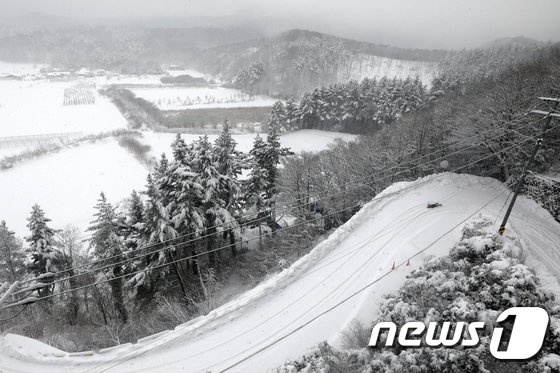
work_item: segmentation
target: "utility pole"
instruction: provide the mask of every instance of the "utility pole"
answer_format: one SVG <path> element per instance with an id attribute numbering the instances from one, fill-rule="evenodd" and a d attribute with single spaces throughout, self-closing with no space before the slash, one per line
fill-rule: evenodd
<path id="1" fill-rule="evenodd" d="M 525 180 L 529 170 L 533 163 L 536 156 L 542 145 L 544 136 L 548 129 L 553 118 L 560 118 L 560 114 L 554 112 L 560 103 L 560 98 L 555 98 L 539 97 L 540 100 L 544 101 L 555 102 L 554 107 L 551 111 L 534 110 L 530 113 L 534 114 L 544 115 L 547 119 L 543 128 L 541 135 L 537 140 L 535 147 L 531 156 L 528 160 L 523 169 L 521 177 L 517 183 L 514 195 L 507 210 L 498 232 L 501 236 L 505 231 L 505 227 L 516 200 Z"/>

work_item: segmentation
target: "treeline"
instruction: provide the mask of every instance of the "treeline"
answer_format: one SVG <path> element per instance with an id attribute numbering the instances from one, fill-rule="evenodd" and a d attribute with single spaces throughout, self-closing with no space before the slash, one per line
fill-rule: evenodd
<path id="1" fill-rule="evenodd" d="M 427 102 L 429 97 L 427 90 L 419 79 L 408 79 L 404 80 L 383 78 L 379 80 L 366 78 L 360 82 L 352 81 L 345 83 L 335 84 L 306 93 L 299 99 L 292 97 L 287 100 L 285 104 L 280 100 L 273 106 L 269 117 L 279 122 L 283 130 L 306 129 L 317 129 L 355 133 L 371 133 L 382 125 L 392 123 L 404 115 L 417 109 Z"/>
<path id="2" fill-rule="evenodd" d="M 354 142 L 339 142 L 329 149 L 316 154 L 311 153 L 285 159 L 283 170 L 282 187 L 286 195 L 323 195 L 332 190 L 343 191 L 337 197 L 318 202 L 317 207 L 322 210 L 333 211 L 344 205 L 348 206 L 368 200 L 396 181 L 411 180 L 434 173 L 452 170 L 495 178 L 512 184 L 516 181 L 542 130 L 542 116 L 526 114 L 536 107 L 548 111 L 553 107 L 540 101 L 537 97 L 550 95 L 557 96 L 554 89 L 560 86 L 560 48 L 551 48 L 548 53 L 505 71 L 487 82 L 475 82 L 466 84 L 459 90 L 453 90 L 402 116 L 398 121 L 382 126 L 380 130 L 369 136 L 361 136 Z M 532 171 L 545 172 L 558 162 L 560 153 L 557 145 L 560 141 L 560 127 L 553 125 L 544 138 L 544 147 L 538 152 Z M 557 199 L 543 196 L 556 190 L 558 183 L 551 180 L 545 185 L 531 182 L 526 191 L 558 219 Z M 543 193 L 540 198 L 534 195 Z"/>
<path id="3" fill-rule="evenodd" d="M 162 126 L 165 120 L 164 116 L 156 105 L 142 98 L 137 97 L 131 90 L 114 87 L 109 87 L 108 89 L 100 90 L 100 93 L 110 98 L 112 101 L 129 123 L 131 129 L 139 129 L 146 127 L 156 130 L 161 129 Z"/>

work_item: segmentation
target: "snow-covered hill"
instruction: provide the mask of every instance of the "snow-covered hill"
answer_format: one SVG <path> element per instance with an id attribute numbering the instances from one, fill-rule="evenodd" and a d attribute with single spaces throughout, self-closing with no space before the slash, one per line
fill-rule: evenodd
<path id="1" fill-rule="evenodd" d="M 386 77 L 390 79 L 395 78 L 404 80 L 408 78 L 412 79 L 419 78 L 423 84 L 430 86 L 433 79 L 439 70 L 437 62 L 402 60 L 363 54 L 360 54 L 353 57 L 353 58 L 346 68 L 341 68 L 338 72 L 337 80 L 340 82 L 345 82 L 351 79 L 359 81 L 365 78 L 374 78 L 379 79 Z"/>
<path id="2" fill-rule="evenodd" d="M 462 226 L 469 218 L 483 214 L 492 218 L 500 217 L 508 191 L 497 180 L 466 175 L 441 174 L 411 182 L 394 184 L 365 206 L 350 220 L 308 254 L 289 268 L 236 299 L 205 316 L 179 326 L 174 330 L 146 338 L 133 345 L 125 345 L 92 353 L 69 354 L 25 338 L 8 334 L 0 338 L 0 369 L 4 372 L 219 372 L 227 370 L 234 372 L 264 372 L 279 365 L 288 358 L 295 359 L 323 340 L 336 344 L 342 331 L 355 317 L 367 322 L 375 319 L 377 306 L 382 295 L 397 290 L 409 272 L 418 266 L 426 255 L 443 255 L 460 239 Z M 519 238 L 526 251 L 527 263 L 535 268 L 548 285 L 557 287 L 560 274 L 560 255 L 556 252 L 560 244 L 560 225 L 545 211 L 532 201 L 520 197 L 517 202 L 506 235 Z M 350 296 L 377 279 L 381 280 L 356 296 Z M 426 203 L 438 201 L 442 207 L 427 210 Z M 391 271 L 394 262 L 398 267 Z M 500 219 L 496 219 L 496 230 Z"/>

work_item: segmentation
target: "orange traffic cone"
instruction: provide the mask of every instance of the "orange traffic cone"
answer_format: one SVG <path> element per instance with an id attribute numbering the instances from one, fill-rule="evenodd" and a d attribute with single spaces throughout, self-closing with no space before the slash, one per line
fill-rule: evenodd
<path id="1" fill-rule="evenodd" d="M 393 262 L 392 269 L 393 271 L 395 268 L 395 262 Z"/>

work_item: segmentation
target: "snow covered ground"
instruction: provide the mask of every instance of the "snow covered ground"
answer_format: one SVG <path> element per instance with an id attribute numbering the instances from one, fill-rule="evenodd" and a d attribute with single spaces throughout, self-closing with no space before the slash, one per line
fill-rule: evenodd
<path id="1" fill-rule="evenodd" d="M 282 134 L 280 139 L 283 147 L 289 147 L 292 151 L 297 153 L 304 151 L 314 152 L 324 150 L 337 139 L 341 139 L 346 141 L 350 141 L 356 138 L 356 135 L 318 130 L 300 130 Z M 143 132 L 144 138 L 142 141 L 152 147 L 151 155 L 158 157 L 163 153 L 170 157 L 172 153 L 170 146 L 177 134 L 165 133 Z M 256 134 L 236 134 L 232 136 L 237 143 L 237 149 L 247 153 L 251 150 Z M 188 143 L 199 139 L 202 135 L 196 134 L 181 134 L 182 138 Z M 218 135 L 208 135 L 210 141 L 214 142 Z M 265 138 L 267 133 L 262 133 L 261 137 Z"/>
<path id="2" fill-rule="evenodd" d="M 136 344 L 129 344 L 95 352 L 69 354 L 23 337 L 8 334 L 0 338 L 0 368 L 5 372 L 172 372 L 176 371 L 199 372 L 264 372 L 278 366 L 287 359 L 297 358 L 324 340 L 337 346 L 342 331 L 355 317 L 367 322 L 374 319 L 381 295 L 395 291 L 402 283 L 407 273 L 417 267 L 427 255 L 443 255 L 460 239 L 462 226 L 469 217 L 481 214 L 494 218 L 501 213 L 507 192 L 501 183 L 493 179 L 461 175 L 440 174 L 410 183 L 398 183 L 390 187 L 374 200 L 363 207 L 353 218 L 289 268 L 208 315 L 179 326 L 175 329 L 142 339 Z M 506 236 L 519 235 L 538 273 L 557 288 L 560 274 L 560 225 L 545 211 L 532 201 L 521 197 L 517 202 Z M 427 210 L 426 202 L 442 202 L 442 207 Z M 377 279 L 376 283 L 354 298 L 350 296 Z M 393 262 L 402 266 L 392 271 Z M 410 266 L 404 265 L 411 257 Z"/>
<path id="3" fill-rule="evenodd" d="M 85 134 L 97 133 L 127 127 L 127 122 L 116 107 L 106 98 L 98 94 L 95 88 L 91 90 L 95 97 L 95 104 L 71 105 L 64 105 L 64 95 L 65 89 L 73 87 L 80 81 L 75 80 L 59 82 L 44 80 L 0 80 L 0 137 L 33 135 L 68 132 L 81 132 Z"/>
<path id="4" fill-rule="evenodd" d="M 218 108 L 253 107 L 271 106 L 278 100 L 265 96 L 255 96 L 244 93 L 240 90 L 221 87 L 166 87 L 139 88 L 135 88 L 131 89 L 137 96 L 145 99 L 153 103 L 163 110 L 181 110 L 185 109 Z"/>
<path id="5" fill-rule="evenodd" d="M 57 153 L 47 155 L 17 164 L 14 168 L 0 171 L 0 220 L 5 220 L 10 228 L 20 237 L 27 235 L 26 220 L 34 203 L 39 203 L 53 221 L 52 226 L 59 229 L 67 224 L 77 225 L 82 230 L 86 229 L 91 219 L 95 202 L 101 191 L 106 192 L 108 199 L 114 203 L 130 195 L 133 189 L 144 190 L 148 170 L 116 143 L 115 139 L 91 143 L 87 142 L 75 147 L 65 148 Z M 296 152 L 303 151 L 318 151 L 324 149 L 337 138 L 352 140 L 355 135 L 314 130 L 302 130 L 281 135 L 281 143 Z M 144 132 L 144 137 L 140 141 L 152 147 L 151 155 L 159 157 L 163 152 L 172 157 L 170 145 L 176 134 Z M 232 135 L 238 143 L 238 149 L 247 153 L 252 147 L 254 134 Z M 0 148 L 0 157 L 23 150 L 23 148 Z M 200 135 L 182 134 L 183 138 L 188 142 L 197 140 Z M 209 135 L 213 142 L 218 135 Z"/>
<path id="6" fill-rule="evenodd" d="M 135 189 L 143 189 L 148 171 L 130 154 L 123 148 L 118 145 L 116 140 L 112 138 L 94 143 L 87 142 L 79 146 L 64 149 L 58 152 L 24 162 L 9 170 L 0 170 L 0 220 L 5 220 L 10 228 L 20 237 L 28 235 L 27 220 L 33 204 L 38 203 L 44 210 L 47 216 L 52 219 L 52 226 L 57 229 L 69 224 L 77 225 L 82 231 L 86 229 L 92 219 L 93 207 L 101 191 L 105 192 L 110 202 L 117 202 L 126 197 Z"/>

